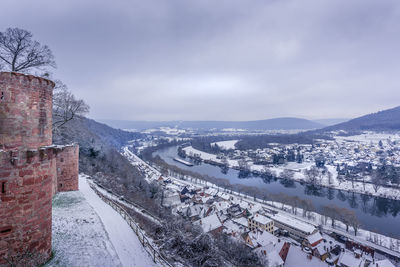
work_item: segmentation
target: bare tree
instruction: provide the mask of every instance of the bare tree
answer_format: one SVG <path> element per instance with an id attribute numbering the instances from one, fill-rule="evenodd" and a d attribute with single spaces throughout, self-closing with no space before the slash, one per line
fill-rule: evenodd
<path id="1" fill-rule="evenodd" d="M 313 204 L 310 200 L 306 199 L 301 199 L 299 202 L 300 207 L 303 209 L 303 217 L 306 217 L 308 212 L 308 218 L 309 216 L 311 212 L 311 211 L 315 210 L 315 208 Z"/>
<path id="2" fill-rule="evenodd" d="M 224 167 L 228 167 L 229 165 L 228 161 L 226 157 L 222 157 L 221 162 L 221 163 Z"/>
<path id="3" fill-rule="evenodd" d="M 321 210 L 322 214 L 323 214 L 331 219 L 331 225 L 333 229 L 335 226 L 335 221 L 340 219 L 340 208 L 332 204 L 328 204 L 330 205 L 323 206 Z"/>
<path id="4" fill-rule="evenodd" d="M 352 216 L 354 217 L 351 217 L 351 226 L 353 227 L 355 236 L 357 236 L 357 232 L 359 228 L 361 225 L 356 216 Z"/>
<path id="5" fill-rule="evenodd" d="M 280 178 L 285 179 L 293 179 L 294 177 L 294 171 L 288 169 L 284 169 L 280 174 Z"/>
<path id="6" fill-rule="evenodd" d="M 247 171 L 251 170 L 250 169 L 250 167 L 248 163 L 245 159 L 242 159 L 238 160 L 238 163 L 240 170 Z"/>
<path id="7" fill-rule="evenodd" d="M 346 226 L 346 232 L 350 231 L 349 230 L 349 227 L 352 223 L 354 217 L 355 219 L 355 216 L 354 211 L 344 208 L 342 208 L 338 210 L 339 218 Z"/>
<path id="8" fill-rule="evenodd" d="M 4 32 L 0 32 L 0 60 L 10 71 L 17 72 L 27 72 L 34 68 L 39 69 L 42 67 L 56 67 L 53 54 L 47 45 L 41 45 L 39 42 L 32 40 L 32 34 L 28 31 L 17 28 L 9 28 Z"/>
<path id="9" fill-rule="evenodd" d="M 374 171 L 371 176 L 371 180 L 375 193 L 377 193 L 377 192 L 381 186 L 382 184 L 382 177 L 379 171 L 378 170 L 374 170 Z"/>
<path id="10" fill-rule="evenodd" d="M 305 169 L 304 172 L 304 173 L 306 177 L 308 182 L 313 185 L 319 185 L 321 181 L 321 177 L 319 169 L 316 167 L 314 166 L 309 169 Z"/>
<path id="11" fill-rule="evenodd" d="M 328 170 L 327 169 L 328 182 L 330 186 L 333 182 L 332 180 L 333 176 L 332 173 Z"/>
<path id="12" fill-rule="evenodd" d="M 56 86 L 54 90 L 53 103 L 53 118 L 54 116 L 53 127 L 55 129 L 60 128 L 68 122 L 72 120 L 77 116 L 83 116 L 89 112 L 89 107 L 82 99 L 78 99 L 68 90 L 67 86 L 60 81 L 56 81 Z"/>

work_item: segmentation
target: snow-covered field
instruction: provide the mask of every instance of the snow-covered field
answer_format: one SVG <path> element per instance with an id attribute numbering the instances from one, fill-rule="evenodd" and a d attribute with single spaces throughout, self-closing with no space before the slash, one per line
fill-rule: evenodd
<path id="1" fill-rule="evenodd" d="M 382 141 L 387 140 L 389 139 L 393 141 L 396 140 L 400 140 L 400 134 L 377 133 L 374 132 L 366 132 L 364 133 L 359 135 L 349 136 L 336 136 L 335 139 L 338 140 L 342 140 L 358 142 L 363 143 L 369 143 L 371 142 L 377 144 L 382 140 Z"/>
<path id="2" fill-rule="evenodd" d="M 222 149 L 228 150 L 231 149 L 235 149 L 235 144 L 240 140 L 230 140 L 226 141 L 223 141 L 211 143 L 211 146 L 215 146 L 216 145 Z"/>
<path id="3" fill-rule="evenodd" d="M 156 266 L 145 250 L 144 250 L 137 237 L 125 220 L 114 210 L 97 196 L 89 186 L 84 175 L 81 175 L 79 179 L 79 191 L 62 193 L 57 194 L 53 201 L 53 242 L 54 258 L 45 266 Z"/>
<path id="4" fill-rule="evenodd" d="M 188 132 L 188 130 L 175 128 L 167 127 L 158 127 L 160 128 L 152 129 L 148 129 L 142 132 L 145 133 L 150 134 L 154 132 L 160 131 L 165 133 L 169 135 L 176 135 L 183 134 Z"/>
<path id="5" fill-rule="evenodd" d="M 210 160 L 216 162 L 221 162 L 221 160 L 216 158 L 218 157 L 217 156 L 213 154 L 205 152 L 195 149 L 191 146 L 189 146 L 182 149 L 188 154 L 186 155 L 192 156 L 196 154 L 200 156 L 201 159 L 206 160 Z M 230 167 L 238 166 L 238 161 L 236 160 L 228 160 L 228 163 Z"/>

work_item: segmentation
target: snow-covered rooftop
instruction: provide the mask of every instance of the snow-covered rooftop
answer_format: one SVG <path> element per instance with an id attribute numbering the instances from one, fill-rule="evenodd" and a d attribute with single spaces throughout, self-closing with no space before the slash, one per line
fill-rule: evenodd
<path id="1" fill-rule="evenodd" d="M 233 221 L 243 226 L 248 227 L 248 220 L 244 217 L 238 217 L 240 218 L 233 219 Z"/>
<path id="2" fill-rule="evenodd" d="M 194 222 L 195 225 L 197 225 L 201 226 L 204 232 L 207 232 L 212 231 L 222 226 L 222 224 L 219 219 L 217 215 L 218 214 L 212 214 L 212 215 L 205 217 L 199 220 Z"/>
<path id="3" fill-rule="evenodd" d="M 310 235 L 306 237 L 307 241 L 311 244 L 315 244 L 314 243 L 323 239 L 320 233 L 321 232 L 317 232 L 315 233 Z"/>
<path id="4" fill-rule="evenodd" d="M 345 266 L 352 267 L 359 267 L 362 261 L 362 259 L 360 258 L 356 258 L 353 253 L 345 252 L 343 253 L 342 253 L 339 259 L 338 264 L 339 265 L 341 264 Z"/>
<path id="5" fill-rule="evenodd" d="M 308 254 L 304 253 L 299 247 L 295 246 L 290 246 L 290 248 L 286 259 L 285 266 L 286 267 L 295 267 L 304 266 L 321 267 L 325 267 L 328 265 L 324 262 L 320 261 L 320 259 L 316 257 L 311 256 L 311 258 L 309 258 Z"/>
<path id="6" fill-rule="evenodd" d="M 291 217 L 289 216 L 287 216 L 281 213 L 276 213 L 278 214 L 272 215 L 271 213 L 270 218 L 273 220 L 290 226 L 302 231 L 310 234 L 314 232 L 315 231 L 315 227 L 314 226 L 310 224 Z"/>
<path id="7" fill-rule="evenodd" d="M 385 260 L 380 260 L 375 262 L 375 264 L 371 264 L 372 267 L 395 267 L 395 265 L 387 259 L 383 259 Z"/>
<path id="8" fill-rule="evenodd" d="M 266 231 L 251 231 L 250 233 L 249 231 L 249 236 L 252 241 L 252 242 L 255 247 L 260 246 L 266 246 L 270 244 L 274 245 L 278 243 L 278 238 Z"/>
<path id="9" fill-rule="evenodd" d="M 256 213 L 258 214 L 256 214 L 252 217 L 250 218 L 253 220 L 261 224 L 266 225 L 272 222 L 273 221 L 269 218 L 263 215 Z"/>

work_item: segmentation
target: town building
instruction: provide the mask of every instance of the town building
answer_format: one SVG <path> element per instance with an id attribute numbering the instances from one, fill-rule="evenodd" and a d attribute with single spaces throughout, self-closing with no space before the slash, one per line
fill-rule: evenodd
<path id="1" fill-rule="evenodd" d="M 253 216 L 248 218 L 248 226 L 250 230 L 255 230 L 266 231 L 270 233 L 273 233 L 274 231 L 274 221 L 267 217 L 263 215 L 257 213 Z"/>
<path id="2" fill-rule="evenodd" d="M 316 232 L 318 230 L 312 225 L 307 223 L 289 216 L 284 215 L 280 213 L 276 213 L 278 214 L 270 214 L 268 215 L 271 220 L 273 220 L 275 225 L 282 230 L 286 230 L 292 238 L 296 239 L 297 240 L 302 241 L 308 236 Z"/>

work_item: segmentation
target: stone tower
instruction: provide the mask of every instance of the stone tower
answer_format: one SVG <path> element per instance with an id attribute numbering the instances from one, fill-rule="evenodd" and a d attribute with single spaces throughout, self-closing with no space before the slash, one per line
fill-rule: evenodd
<path id="1" fill-rule="evenodd" d="M 57 191 L 78 190 L 78 169 L 79 149 L 77 145 L 59 146 L 52 146 L 52 97 L 54 85 L 52 81 L 38 77 L 16 73 L 0 72 L 0 265 L 5 263 L 14 255 L 23 255 L 28 253 L 45 261 L 51 256 L 52 197 Z"/>

